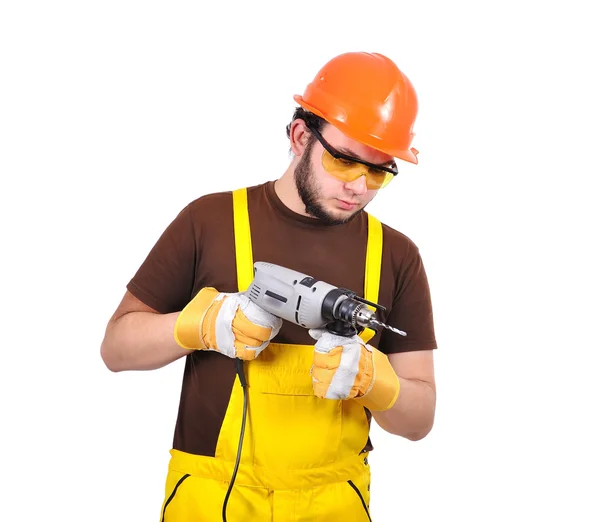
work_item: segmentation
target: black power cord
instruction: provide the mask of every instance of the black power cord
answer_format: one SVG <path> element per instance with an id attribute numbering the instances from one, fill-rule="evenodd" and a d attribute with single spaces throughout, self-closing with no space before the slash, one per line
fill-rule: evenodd
<path id="1" fill-rule="evenodd" d="M 244 437 L 248 404 L 248 396 L 247 383 L 245 377 L 244 368 L 242 359 L 236 358 L 235 365 L 236 363 L 236 372 L 240 381 L 244 393 L 243 414 L 237 455 L 232 477 L 230 481 L 229 487 L 224 500 L 222 511 L 222 518 L 223 522 L 227 522 L 226 512 L 228 500 L 232 490 L 239 467 Z"/>

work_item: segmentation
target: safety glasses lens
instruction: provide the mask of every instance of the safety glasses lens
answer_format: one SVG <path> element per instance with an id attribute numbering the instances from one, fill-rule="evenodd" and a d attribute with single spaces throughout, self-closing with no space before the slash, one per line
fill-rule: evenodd
<path id="1" fill-rule="evenodd" d="M 330 153 L 325 150 L 322 157 L 322 165 L 327 172 L 343 182 L 348 183 L 353 181 L 364 175 L 366 176 L 367 188 L 372 190 L 383 188 L 390 182 L 393 177 L 391 173 L 359 163 L 349 160 L 333 157 Z"/>

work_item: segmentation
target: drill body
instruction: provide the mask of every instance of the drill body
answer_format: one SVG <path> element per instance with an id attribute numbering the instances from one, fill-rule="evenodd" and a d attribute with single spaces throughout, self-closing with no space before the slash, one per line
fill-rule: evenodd
<path id="1" fill-rule="evenodd" d="M 272 263 L 256 262 L 254 266 L 255 278 L 245 294 L 256 304 L 265 310 L 283 319 L 308 329 L 325 327 L 329 331 L 336 334 L 350 337 L 368 327 L 375 329 L 378 325 L 390 328 L 377 320 L 375 312 L 368 307 L 385 310 L 382 306 L 369 302 L 347 289 L 336 287 L 323 281 L 316 280 L 310 276 Z M 399 330 L 392 329 L 403 335 Z"/>

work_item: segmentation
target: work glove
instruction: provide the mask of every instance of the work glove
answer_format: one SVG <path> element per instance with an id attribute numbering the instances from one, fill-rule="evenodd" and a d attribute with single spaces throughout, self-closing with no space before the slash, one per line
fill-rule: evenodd
<path id="1" fill-rule="evenodd" d="M 367 344 L 357 335 L 346 337 L 333 334 L 324 329 L 310 329 L 309 333 L 316 341 L 312 369 L 313 387 L 315 395 L 320 398 L 344 400 L 353 399 L 373 411 L 384 411 L 390 409 L 396 401 L 400 390 L 399 379 L 385 354 Z"/>
<path id="2" fill-rule="evenodd" d="M 188 304 L 179 315 L 174 330 L 175 339 L 181 347 L 192 350 L 213 350 L 232 358 L 254 360 L 277 334 L 282 326 L 282 320 L 253 303 L 247 296 L 241 293 L 222 293 L 211 287 L 204 287 Z"/>

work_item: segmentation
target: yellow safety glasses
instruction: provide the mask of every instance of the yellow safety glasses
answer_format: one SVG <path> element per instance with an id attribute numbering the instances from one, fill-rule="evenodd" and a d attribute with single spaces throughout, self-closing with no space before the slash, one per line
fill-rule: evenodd
<path id="1" fill-rule="evenodd" d="M 322 165 L 327 172 L 343 182 L 348 183 L 353 181 L 364 175 L 366 178 L 366 185 L 369 190 L 376 190 L 385 187 L 398 173 L 398 169 L 395 163 L 388 167 L 373 164 L 357 158 L 341 153 L 328 144 L 319 132 L 313 126 L 307 126 L 310 131 L 323 146 L 324 150 L 322 157 Z"/>

